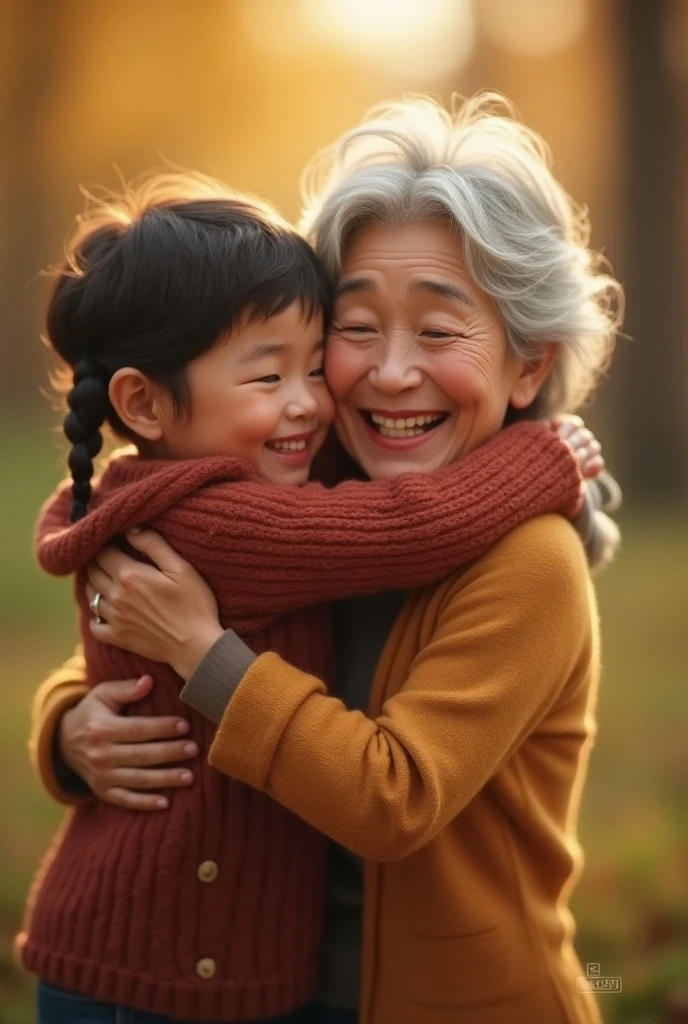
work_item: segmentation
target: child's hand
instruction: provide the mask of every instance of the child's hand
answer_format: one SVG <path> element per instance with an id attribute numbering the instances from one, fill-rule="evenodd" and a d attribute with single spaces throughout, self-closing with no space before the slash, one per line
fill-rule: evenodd
<path id="1" fill-rule="evenodd" d="M 567 443 L 572 450 L 579 464 L 583 479 L 592 479 L 598 476 L 604 470 L 605 462 L 601 452 L 601 446 L 591 431 L 587 428 L 580 417 L 572 415 L 562 415 L 552 419 L 552 426 L 563 440 Z"/>
<path id="2" fill-rule="evenodd" d="M 169 799 L 157 790 L 188 786 L 194 781 L 189 768 L 180 768 L 177 763 L 198 755 L 198 745 L 184 736 L 188 731 L 188 723 L 178 716 L 130 717 L 121 714 L 123 706 L 139 701 L 149 694 L 154 682 L 149 675 L 140 679 L 102 683 L 94 687 L 81 701 L 62 715 L 57 734 L 58 751 L 65 764 L 87 784 L 95 796 L 114 805 L 134 810 L 161 810 L 169 807 Z"/>

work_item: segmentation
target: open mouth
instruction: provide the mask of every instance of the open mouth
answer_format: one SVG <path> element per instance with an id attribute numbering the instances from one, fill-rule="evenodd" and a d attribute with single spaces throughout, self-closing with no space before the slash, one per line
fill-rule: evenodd
<path id="1" fill-rule="evenodd" d="M 308 462 L 311 457 L 311 442 L 315 434 L 314 430 L 277 439 L 270 439 L 263 444 L 266 450 L 279 457 L 282 461 L 292 465 L 301 465 Z"/>
<path id="2" fill-rule="evenodd" d="M 307 440 L 276 440 L 265 442 L 265 447 L 272 451 L 288 453 L 289 452 L 302 452 L 307 449 Z"/>
<path id="3" fill-rule="evenodd" d="M 381 436 L 392 439 L 409 439 L 419 437 L 432 431 L 442 424 L 450 415 L 446 412 L 409 413 L 392 415 L 360 409 L 360 414 L 369 427 Z"/>

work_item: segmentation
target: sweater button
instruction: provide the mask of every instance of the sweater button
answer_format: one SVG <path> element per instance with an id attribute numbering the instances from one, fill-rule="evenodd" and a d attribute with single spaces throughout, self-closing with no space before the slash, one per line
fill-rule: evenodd
<path id="1" fill-rule="evenodd" d="M 215 881 L 218 875 L 218 867 L 217 863 L 211 860 L 205 860 L 198 866 L 197 876 L 200 881 L 204 883 L 211 883 Z"/>
<path id="2" fill-rule="evenodd" d="M 197 963 L 196 968 L 196 972 L 199 977 L 205 980 L 209 980 L 215 976 L 217 968 L 216 963 L 212 958 L 202 958 Z"/>

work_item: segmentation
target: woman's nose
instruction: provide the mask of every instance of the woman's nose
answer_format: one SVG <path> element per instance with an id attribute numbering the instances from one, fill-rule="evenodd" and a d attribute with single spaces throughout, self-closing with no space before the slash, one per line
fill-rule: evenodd
<path id="1" fill-rule="evenodd" d="M 423 381 L 422 371 L 409 360 L 390 355 L 371 370 L 370 379 L 372 384 L 380 391 L 386 394 L 394 395 L 408 389 L 420 387 Z"/>

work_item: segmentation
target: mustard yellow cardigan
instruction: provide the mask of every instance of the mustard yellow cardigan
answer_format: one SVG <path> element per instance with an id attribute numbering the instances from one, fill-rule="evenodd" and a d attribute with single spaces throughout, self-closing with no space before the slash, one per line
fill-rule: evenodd
<path id="1" fill-rule="evenodd" d="M 260 656 L 249 668 L 227 708 L 208 757 L 218 769 L 263 790 L 334 839 L 365 857 L 362 1024 L 587 1024 L 600 1019 L 595 1003 L 578 986 L 585 974 L 572 951 L 573 923 L 566 904 L 581 867 L 581 853 L 574 832 L 594 727 L 599 654 L 596 606 L 581 542 L 568 522 L 547 515 L 516 528 L 487 554 L 440 585 L 411 593 L 388 639 L 375 674 L 367 716 L 344 708 L 317 680 L 270 653 Z"/>
<path id="2" fill-rule="evenodd" d="M 270 794 L 316 827 L 365 858 L 363 960 L 360 1024 L 589 1024 L 600 1021 L 597 1005 L 578 982 L 585 975 L 573 951 L 574 925 L 566 904 L 583 865 L 575 827 L 592 738 L 599 666 L 598 630 L 594 596 L 581 543 L 570 524 L 556 516 L 542 516 L 519 526 L 481 558 L 435 587 L 411 592 L 386 643 L 373 682 L 367 716 L 347 709 L 317 679 L 292 667 L 272 653 L 261 655 L 249 668 L 228 705 L 208 757 L 213 766 Z"/>

